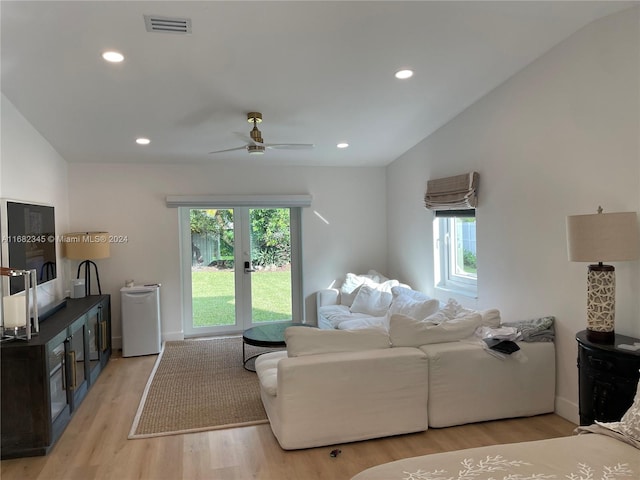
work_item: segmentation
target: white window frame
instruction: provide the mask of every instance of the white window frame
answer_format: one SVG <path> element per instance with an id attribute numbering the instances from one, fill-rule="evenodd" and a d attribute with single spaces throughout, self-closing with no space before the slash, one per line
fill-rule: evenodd
<path id="1" fill-rule="evenodd" d="M 452 256 L 456 255 L 455 240 L 456 242 L 454 223 L 458 217 L 435 217 L 433 222 L 434 238 L 434 282 L 436 289 L 439 289 L 475 298 L 477 297 L 477 272 L 475 277 L 468 275 L 460 274 L 452 270 Z"/>

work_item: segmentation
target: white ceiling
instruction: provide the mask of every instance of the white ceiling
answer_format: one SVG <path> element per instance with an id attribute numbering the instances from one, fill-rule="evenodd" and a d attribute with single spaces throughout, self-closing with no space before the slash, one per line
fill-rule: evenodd
<path id="1" fill-rule="evenodd" d="M 1 1 L 1 87 L 4 94 L 68 162 L 213 163 L 334 166 L 380 166 L 388 164 L 502 82 L 580 28 L 598 18 L 628 7 L 634 2 L 588 1 L 483 2 L 370 1 L 339 2 L 151 1 Z M 267 143 L 315 143 L 312 151 L 269 150 L 264 156 L 250 156 L 245 150 L 209 156 L 210 151 L 244 145 L 235 132 L 249 134 L 246 113 L 260 110 L 265 118 L 260 128 Z M 145 30 L 143 14 L 191 18 L 193 34 L 150 33 Z M 107 64 L 100 56 L 105 49 L 117 49 L 127 57 L 122 64 Z M 404 66 L 415 70 L 414 78 L 403 81 L 395 79 L 393 73 Z M 151 144 L 142 148 L 133 141 L 139 136 L 150 137 Z M 335 145 L 343 140 L 351 147 L 340 151 Z"/>

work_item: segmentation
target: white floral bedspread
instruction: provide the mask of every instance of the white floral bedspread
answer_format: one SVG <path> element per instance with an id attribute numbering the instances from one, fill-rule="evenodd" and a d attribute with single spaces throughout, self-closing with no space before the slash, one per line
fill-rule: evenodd
<path id="1" fill-rule="evenodd" d="M 522 443 L 490 446 L 422 456 L 396 461 L 370 468 L 355 476 L 352 480 L 544 480 L 548 479 L 577 480 L 593 480 L 640 479 L 640 450 L 613 437 L 597 434 L 586 434 L 576 436 Z"/>

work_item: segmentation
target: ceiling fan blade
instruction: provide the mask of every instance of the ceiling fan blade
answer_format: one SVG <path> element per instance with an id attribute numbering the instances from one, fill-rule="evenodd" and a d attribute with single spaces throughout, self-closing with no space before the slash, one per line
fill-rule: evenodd
<path id="1" fill-rule="evenodd" d="M 227 149 L 209 152 L 209 154 L 213 154 L 227 152 L 239 150 L 246 150 L 247 148 L 246 144 L 245 146 L 238 147 Z"/>
<path id="2" fill-rule="evenodd" d="M 234 132 L 235 135 L 239 138 L 251 145 L 262 145 L 261 143 L 257 142 L 249 136 L 245 134 L 243 134 L 239 132 Z"/>
<path id="3" fill-rule="evenodd" d="M 265 147 L 269 149 L 289 149 L 294 150 L 309 149 L 314 148 L 315 144 L 287 144 L 284 143 L 280 144 L 264 144 Z"/>

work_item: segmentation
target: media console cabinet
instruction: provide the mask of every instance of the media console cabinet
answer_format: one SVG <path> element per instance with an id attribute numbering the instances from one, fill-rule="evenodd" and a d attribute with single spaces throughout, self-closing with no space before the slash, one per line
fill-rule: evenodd
<path id="1" fill-rule="evenodd" d="M 1 459 L 31 456 L 46 455 L 64 430 L 73 415 L 107 363 L 111 354 L 110 295 L 95 295 L 79 299 L 68 299 L 65 306 L 41 322 L 39 334 L 32 337 L 30 341 L 13 341 L 0 344 L 1 356 L 1 398 L 0 417 Z"/>

